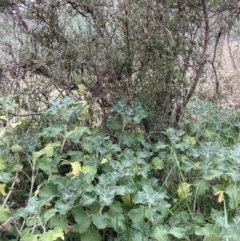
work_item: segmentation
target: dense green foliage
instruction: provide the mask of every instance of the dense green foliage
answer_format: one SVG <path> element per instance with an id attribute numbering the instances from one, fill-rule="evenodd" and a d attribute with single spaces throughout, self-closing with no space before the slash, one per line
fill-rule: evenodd
<path id="1" fill-rule="evenodd" d="M 239 180 L 239 133 L 240 123 L 236 115 L 224 109 L 217 109 L 215 105 L 197 100 L 192 101 L 191 108 L 186 110 L 185 117 L 181 119 L 179 129 L 168 128 L 163 132 L 162 138 L 153 143 L 148 142 L 140 130 L 139 125 L 147 113 L 138 101 L 130 105 L 123 99 L 118 99 L 116 106 L 112 107 L 105 131 L 104 129 L 82 125 L 82 120 L 86 106 L 66 96 L 61 102 L 51 100 L 50 107 L 39 116 L 30 118 L 24 118 L 20 121 L 14 118 L 8 120 L 8 112 L 14 108 L 14 96 L 0 99 L 1 106 L 5 111 L 5 116 L 0 117 L 7 120 L 6 127 L 0 127 L 0 197 L 1 201 L 0 214 L 1 241 L 19 240 L 24 241 L 42 240 L 46 241 L 63 240 L 99 241 L 106 240 L 148 241 L 153 240 L 209 240 L 238 240 L 240 218 L 238 213 L 240 201 Z"/>

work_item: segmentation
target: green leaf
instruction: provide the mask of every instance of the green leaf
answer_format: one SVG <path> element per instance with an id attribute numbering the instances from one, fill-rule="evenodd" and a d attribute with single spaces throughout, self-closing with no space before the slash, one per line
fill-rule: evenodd
<path id="1" fill-rule="evenodd" d="M 135 223 L 143 222 L 145 217 L 145 208 L 144 206 L 140 206 L 140 207 L 136 209 L 132 209 L 129 213 L 128 215 L 129 217 L 133 222 L 133 223 L 137 222 Z"/>
<path id="2" fill-rule="evenodd" d="M 83 194 L 82 198 L 81 196 L 80 203 L 84 206 L 88 206 L 92 204 L 96 201 L 97 198 L 96 195 L 95 195 L 91 193 L 86 193 L 84 194 Z"/>
<path id="3" fill-rule="evenodd" d="M 64 231 L 68 225 L 68 221 L 66 216 L 62 216 L 58 215 L 59 216 L 54 216 L 50 219 L 48 224 L 50 228 L 59 227 L 63 229 Z"/>
<path id="4" fill-rule="evenodd" d="M 80 84 L 81 83 L 83 78 L 82 74 L 78 73 L 80 74 L 74 74 L 72 77 L 74 81 L 78 84 Z"/>
<path id="5" fill-rule="evenodd" d="M 158 143 L 153 144 L 152 148 L 154 152 L 155 151 L 156 152 L 166 148 L 168 146 L 164 143 L 166 142 L 160 141 L 156 142 Z"/>
<path id="6" fill-rule="evenodd" d="M 38 236 L 40 235 L 29 234 L 24 235 L 22 238 L 21 236 L 21 241 L 37 241 L 38 240 Z"/>
<path id="7" fill-rule="evenodd" d="M 187 231 L 182 228 L 177 227 L 173 227 L 173 229 L 172 227 L 168 233 L 174 236 L 175 238 L 182 239 L 186 237 L 186 236 L 185 232 Z"/>
<path id="8" fill-rule="evenodd" d="M 154 167 L 154 170 L 160 170 L 164 169 L 164 164 L 163 160 L 157 157 L 155 157 L 152 159 L 152 163 Z"/>
<path id="9" fill-rule="evenodd" d="M 83 208 L 79 206 L 80 207 L 76 207 L 71 210 L 72 214 L 74 218 L 77 223 L 74 227 L 74 231 L 79 233 L 81 234 L 87 231 L 91 223 L 91 219 L 90 216 L 88 216 L 86 212 Z"/>
<path id="10" fill-rule="evenodd" d="M 230 200 L 229 206 L 230 204 L 231 209 L 236 209 L 240 203 L 240 191 L 238 186 L 233 184 L 230 185 L 226 187 L 228 188 L 225 189 L 225 193 L 229 196 Z"/>
<path id="11" fill-rule="evenodd" d="M 102 229 L 106 228 L 107 224 L 108 224 L 108 220 L 109 216 L 105 213 L 106 214 L 102 214 L 96 213 L 98 214 L 93 214 L 92 216 L 92 220 L 94 224 L 98 229 Z"/>
<path id="12" fill-rule="evenodd" d="M 1 158 L 0 160 L 0 171 L 4 170 L 6 168 L 5 163 Z"/>
<path id="13" fill-rule="evenodd" d="M 90 131 L 88 127 L 80 126 L 76 126 L 74 130 L 70 131 L 68 134 L 68 139 L 74 143 L 78 143 L 80 140 L 80 139 L 83 135 L 83 134 L 87 133 L 90 134 Z"/>
<path id="14" fill-rule="evenodd" d="M 131 147 L 131 146 L 135 141 L 135 137 L 134 133 L 128 132 L 124 132 L 126 133 L 122 133 L 119 138 L 121 140 L 122 144 L 126 145 L 127 147 Z"/>
<path id="15" fill-rule="evenodd" d="M 224 172 L 220 170 L 211 170 L 207 171 L 204 175 L 204 179 L 209 180 L 213 180 L 215 178 L 220 178 L 220 177 Z"/>
<path id="16" fill-rule="evenodd" d="M 44 241 L 54 241 L 58 239 L 58 238 L 62 238 L 60 239 L 64 240 L 64 234 L 62 228 L 58 227 L 56 227 L 52 230 L 48 230 L 47 232 L 40 235 L 39 236 L 39 240 Z"/>
<path id="17" fill-rule="evenodd" d="M 10 183 L 8 182 L 12 181 L 12 174 L 11 173 L 1 172 L 0 170 L 0 181 L 4 183 Z"/>
<path id="18" fill-rule="evenodd" d="M 61 215 L 66 215 L 69 210 L 71 210 L 72 206 L 72 204 L 70 202 L 66 203 L 62 200 L 60 199 L 55 203 L 55 207 Z"/>
<path id="19" fill-rule="evenodd" d="M 122 127 L 122 125 L 117 119 L 113 118 L 109 118 L 107 121 L 107 127 L 111 130 L 120 130 Z"/>
<path id="20" fill-rule="evenodd" d="M 9 219 L 11 214 L 10 210 L 7 208 L 4 208 L 0 209 L 0 224 L 3 223 Z"/>
<path id="21" fill-rule="evenodd" d="M 52 199 L 58 195 L 58 190 L 56 186 L 52 184 L 48 184 L 44 186 L 40 189 L 40 190 L 38 194 L 41 197 L 47 200 L 48 201 L 52 200 Z"/>
<path id="22" fill-rule="evenodd" d="M 44 213 L 43 218 L 46 224 L 54 215 L 55 217 L 55 215 L 57 211 L 56 209 L 50 209 L 48 210 Z"/>
<path id="23" fill-rule="evenodd" d="M 90 230 L 86 231 L 87 232 L 81 234 L 80 237 L 81 241 L 101 241 L 102 239 L 101 235 L 97 232 L 99 231 L 93 230 Z"/>
<path id="24" fill-rule="evenodd" d="M 60 133 L 64 131 L 64 127 L 60 127 L 53 126 L 46 128 L 45 128 L 43 132 L 38 135 L 41 136 L 45 138 L 52 137 L 50 138 L 56 137 L 60 135 Z"/>
<path id="25" fill-rule="evenodd" d="M 204 195 L 207 190 L 208 190 L 209 186 L 209 182 L 207 180 L 201 179 L 195 179 L 193 183 L 194 186 L 196 186 L 196 190 L 197 196 L 199 196 Z"/>
<path id="26" fill-rule="evenodd" d="M 169 239 L 167 233 L 168 232 L 164 229 L 159 227 L 155 227 L 153 233 L 153 238 L 154 236 L 155 240 L 160 241 L 168 241 Z"/>

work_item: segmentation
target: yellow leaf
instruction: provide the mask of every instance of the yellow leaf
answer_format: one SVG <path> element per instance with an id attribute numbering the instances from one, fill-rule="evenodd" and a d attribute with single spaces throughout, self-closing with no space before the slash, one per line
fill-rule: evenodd
<path id="1" fill-rule="evenodd" d="M 84 94 L 84 93 L 86 89 L 85 85 L 83 84 L 78 84 L 78 88 L 80 92 L 80 93 Z"/>
<path id="2" fill-rule="evenodd" d="M 131 194 L 127 194 L 122 196 L 121 197 L 121 198 L 123 202 L 124 206 L 126 206 L 130 207 L 132 205 Z"/>
<path id="3" fill-rule="evenodd" d="M 39 192 L 41 187 L 42 187 L 42 184 L 40 184 L 39 186 L 38 184 L 36 191 L 34 193 L 35 196 L 37 196 Z"/>
<path id="4" fill-rule="evenodd" d="M 6 195 L 5 190 L 6 184 L 0 184 L 0 194 L 3 194 L 1 195 L 6 196 L 7 194 Z"/>
<path id="5" fill-rule="evenodd" d="M 109 161 L 105 158 L 103 158 L 100 163 L 103 164 L 107 163 Z"/>
<path id="6" fill-rule="evenodd" d="M 223 201 L 223 199 L 224 191 L 219 191 L 213 194 L 215 198 L 216 198 L 218 203 L 224 202 Z"/>
<path id="7" fill-rule="evenodd" d="M 197 162 L 195 163 L 194 164 L 194 169 L 197 170 L 199 169 L 200 163 L 201 162 Z"/>
<path id="8" fill-rule="evenodd" d="M 78 162 L 76 161 L 71 163 L 72 168 L 72 172 L 71 172 L 74 176 L 78 176 L 80 173 L 82 169 L 81 168 L 81 164 Z"/>
<path id="9" fill-rule="evenodd" d="M 7 118 L 4 116 L 0 116 L 0 120 L 3 120 L 7 121 Z"/>
<path id="10" fill-rule="evenodd" d="M 48 202 L 46 203 L 45 203 L 44 207 L 47 208 L 51 207 L 53 205 L 49 202 Z"/>
<path id="11" fill-rule="evenodd" d="M 178 190 L 177 190 L 179 198 L 183 199 L 184 198 L 186 197 L 190 190 L 190 186 L 192 186 L 186 182 L 183 182 L 178 185 Z"/>
<path id="12" fill-rule="evenodd" d="M 183 137 L 183 141 L 192 145 L 193 146 L 195 146 L 197 142 L 197 139 L 194 137 L 188 136 L 190 135 L 186 135 Z"/>

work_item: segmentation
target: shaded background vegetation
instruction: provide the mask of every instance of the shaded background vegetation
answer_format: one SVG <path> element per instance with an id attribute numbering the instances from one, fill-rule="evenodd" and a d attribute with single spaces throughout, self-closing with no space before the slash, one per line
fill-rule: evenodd
<path id="1" fill-rule="evenodd" d="M 99 123 L 104 126 L 107 113 L 107 108 L 115 102 L 116 97 L 125 97 L 130 103 L 134 100 L 140 100 L 152 116 L 143 122 L 148 133 L 157 132 L 167 125 L 176 123 L 183 107 L 187 105 L 199 84 L 203 95 L 209 87 L 206 83 L 211 82 L 211 98 L 218 99 L 222 96 L 221 88 L 228 80 L 222 81 L 219 70 L 219 56 L 222 44 L 230 36 L 237 33 L 237 24 L 239 16 L 239 5 L 238 1 L 227 2 L 223 1 L 175 1 L 171 0 L 159 1 L 146 0 L 136 1 L 87 1 L 83 3 L 76 1 L 40 1 L 9 1 L 9 7 L 5 0 L 0 3 L 2 12 L 1 17 L 3 26 L 1 44 L 2 61 L 1 89 L 2 95 L 13 94 L 18 95 L 17 104 L 21 113 L 32 112 L 37 113 L 46 107 L 46 103 L 53 97 L 62 98 L 66 95 L 72 95 L 78 99 L 90 101 L 89 114 L 89 120 L 94 122 L 97 118 Z M 79 83 L 86 90 L 79 93 Z"/>

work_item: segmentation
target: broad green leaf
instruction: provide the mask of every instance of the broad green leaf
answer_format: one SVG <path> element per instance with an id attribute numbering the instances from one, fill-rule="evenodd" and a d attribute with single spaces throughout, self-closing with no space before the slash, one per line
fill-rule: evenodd
<path id="1" fill-rule="evenodd" d="M 47 155 L 46 156 L 50 157 L 53 156 L 54 152 L 54 148 L 59 146 L 61 145 L 60 142 L 57 142 L 53 143 L 48 143 L 44 149 L 43 148 L 43 153 Z"/>
<path id="2" fill-rule="evenodd" d="M 180 239 L 184 239 L 186 236 L 186 230 L 185 230 L 182 228 L 177 227 L 173 227 L 173 229 L 172 227 L 168 233 L 172 235 L 176 238 Z"/>
<path id="3" fill-rule="evenodd" d="M 80 234 L 86 232 L 88 229 L 91 223 L 91 219 L 87 212 L 89 212 L 85 210 L 80 206 L 77 207 L 73 208 L 71 211 L 74 218 L 77 223 L 78 224 L 74 226 L 74 231 L 80 233 Z"/>
<path id="4" fill-rule="evenodd" d="M 83 232 L 80 236 L 80 240 L 83 241 L 101 241 L 102 239 L 102 238 L 98 231 L 96 230 L 92 230 L 94 229 L 90 230 L 89 230 L 84 233 Z"/>
<path id="5" fill-rule="evenodd" d="M 69 210 L 71 210 L 72 206 L 72 204 L 70 202 L 66 203 L 62 200 L 60 199 L 55 203 L 55 207 L 61 215 L 66 215 Z"/>
<path id="6" fill-rule="evenodd" d="M 209 181 L 214 179 L 215 178 L 219 178 L 223 173 L 224 175 L 224 172 L 220 170 L 211 170 L 207 171 L 204 175 L 204 179 L 209 180 Z"/>
<path id="7" fill-rule="evenodd" d="M 152 163 L 153 165 L 155 170 L 160 170 L 164 169 L 164 164 L 163 160 L 157 157 L 155 157 L 152 159 Z"/>
<path id="8" fill-rule="evenodd" d="M 58 195 L 58 190 L 56 186 L 57 185 L 50 184 L 48 184 L 46 185 L 41 188 L 40 189 L 38 195 L 42 198 L 43 198 L 48 201 L 50 201 L 55 197 Z"/>
<path id="9" fill-rule="evenodd" d="M 38 135 L 42 136 L 46 138 L 49 137 L 55 137 L 59 136 L 60 133 L 64 131 L 64 127 L 60 127 L 53 126 L 46 128 L 45 128 L 43 132 Z"/>
<path id="10" fill-rule="evenodd" d="M 233 184 L 230 185 L 226 187 L 228 188 L 225 189 L 225 193 L 229 196 L 230 200 L 230 207 L 231 209 L 235 209 L 239 206 L 240 202 L 240 191 L 238 186 Z"/>
<path id="11" fill-rule="evenodd" d="M 66 216 L 59 215 L 57 216 L 58 215 L 54 216 L 51 218 L 50 219 L 48 224 L 50 228 L 59 227 L 63 229 L 64 231 L 68 225 L 68 221 Z"/>
<path id="12" fill-rule="evenodd" d="M 3 159 L 0 159 L 0 171 L 4 170 L 6 167 L 5 163 L 4 163 Z M 0 180 L 1 182 L 1 178 Z"/>
<path id="13" fill-rule="evenodd" d="M 0 209 L 0 224 L 3 223 L 9 219 L 11 214 L 10 210 L 7 208 L 4 208 Z"/>
<path id="14" fill-rule="evenodd" d="M 95 195 L 91 193 L 84 193 L 80 200 L 80 203 L 84 206 L 88 206 L 94 203 L 96 200 L 97 199 L 96 195 Z"/>
<path id="15" fill-rule="evenodd" d="M 121 140 L 122 144 L 126 145 L 127 147 L 131 147 L 132 145 L 136 140 L 135 141 L 135 137 L 134 133 L 129 132 L 125 132 L 121 134 L 119 138 Z"/>
<path id="16" fill-rule="evenodd" d="M 4 196 L 6 196 L 7 195 L 5 191 L 6 184 L 0 184 L 0 194 Z"/>
<path id="17" fill-rule="evenodd" d="M 12 174 L 11 173 L 1 172 L 0 170 L 0 182 L 7 183 L 11 181 L 12 181 Z"/>
<path id="18" fill-rule="evenodd" d="M 102 229 L 106 228 L 107 224 L 108 224 L 108 220 L 109 216 L 105 213 L 106 214 L 102 214 L 96 213 L 98 214 L 92 214 L 92 220 L 94 224 L 98 229 Z"/>
<path id="19" fill-rule="evenodd" d="M 128 215 L 132 221 L 137 223 L 142 222 L 144 221 L 145 215 L 145 209 L 147 209 L 143 206 L 138 207 L 140 208 L 132 209 L 128 214 Z"/>
<path id="20" fill-rule="evenodd" d="M 167 233 L 168 232 L 164 229 L 159 227 L 155 227 L 153 231 L 153 236 L 155 240 L 160 241 L 168 241 L 169 239 Z"/>
<path id="21" fill-rule="evenodd" d="M 57 238 L 62 238 L 60 239 L 64 240 L 64 234 L 62 228 L 58 227 L 56 227 L 52 230 L 48 230 L 47 232 L 40 235 L 39 236 L 39 240 L 42 241 L 54 241 L 59 239 Z"/>
<path id="22" fill-rule="evenodd" d="M 21 236 L 21 241 L 38 241 L 38 236 L 40 235 L 29 234 L 24 235 L 22 238 Z"/>
<path id="23" fill-rule="evenodd" d="M 153 152 L 154 150 L 156 152 L 166 148 L 168 146 L 164 143 L 166 142 L 160 141 L 158 141 L 158 142 L 152 145 Z"/>
<path id="24" fill-rule="evenodd" d="M 208 190 L 209 186 L 209 182 L 207 180 L 201 179 L 196 179 L 195 181 L 194 179 L 193 185 L 196 186 L 196 194 L 199 196 L 204 195 L 207 190 Z"/>
<path id="25" fill-rule="evenodd" d="M 77 143 L 81 140 L 80 139 L 83 135 L 83 134 L 87 133 L 90 134 L 90 131 L 88 127 L 82 126 L 76 126 L 74 130 L 70 131 L 68 134 L 68 139 L 73 142 L 76 143 Z"/>
<path id="26" fill-rule="evenodd" d="M 189 194 L 190 188 L 191 185 L 185 182 L 181 182 L 178 186 L 177 192 L 180 199 L 183 199 L 184 198 Z"/>
<path id="27" fill-rule="evenodd" d="M 55 217 L 55 215 L 57 211 L 56 209 L 50 209 L 48 210 L 44 213 L 43 218 L 46 224 L 54 215 Z"/>

